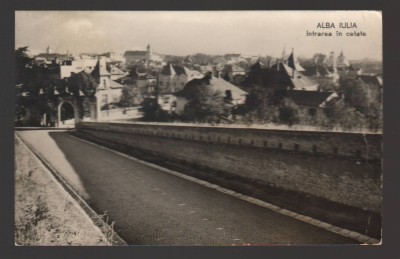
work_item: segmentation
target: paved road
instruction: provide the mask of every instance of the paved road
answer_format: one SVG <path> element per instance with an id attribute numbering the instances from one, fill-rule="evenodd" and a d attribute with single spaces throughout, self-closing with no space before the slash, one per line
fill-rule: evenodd
<path id="1" fill-rule="evenodd" d="M 345 244 L 356 243 L 354 241 L 305 223 L 211 189 L 172 175 L 126 158 L 115 153 L 92 145 L 63 132 L 31 131 L 18 132 L 23 139 L 31 144 L 36 148 L 46 157 L 51 158 L 56 153 L 61 151 L 64 157 L 49 161 L 57 167 L 58 160 L 65 159 L 77 173 L 81 186 L 87 194 L 87 201 L 99 214 L 106 211 L 110 218 L 116 222 L 115 229 L 129 244 L 142 245 L 216 245 L 249 244 L 256 245 L 279 244 Z M 57 146 L 58 151 L 46 147 Z"/>

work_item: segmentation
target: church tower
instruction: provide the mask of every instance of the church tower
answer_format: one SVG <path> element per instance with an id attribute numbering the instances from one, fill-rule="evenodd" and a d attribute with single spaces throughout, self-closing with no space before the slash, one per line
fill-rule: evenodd
<path id="1" fill-rule="evenodd" d="M 152 50 L 150 44 L 148 44 L 146 49 L 147 51 L 147 59 L 151 59 L 152 54 Z"/>

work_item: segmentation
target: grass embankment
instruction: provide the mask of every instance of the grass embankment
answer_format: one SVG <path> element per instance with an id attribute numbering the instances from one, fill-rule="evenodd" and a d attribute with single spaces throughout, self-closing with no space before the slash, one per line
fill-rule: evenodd
<path id="1" fill-rule="evenodd" d="M 49 173 L 43 167 L 35 157 L 33 153 L 16 137 L 15 144 L 15 241 L 16 245 L 52 245 L 56 246 L 71 245 L 73 246 L 86 245 L 96 246 L 101 245 L 111 245 L 89 218 L 68 195 Z"/>

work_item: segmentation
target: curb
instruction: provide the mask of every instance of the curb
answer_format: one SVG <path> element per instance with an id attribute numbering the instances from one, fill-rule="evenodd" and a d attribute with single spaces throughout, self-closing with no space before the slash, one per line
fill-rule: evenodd
<path id="1" fill-rule="evenodd" d="M 74 136 L 70 135 L 71 137 L 106 150 L 110 151 L 126 158 L 162 171 L 167 173 L 190 181 L 215 190 L 240 199 L 271 210 L 284 215 L 304 222 L 326 230 L 327 231 L 355 240 L 362 244 L 373 245 L 380 245 L 382 241 L 347 229 L 341 228 L 325 222 L 282 208 L 267 202 L 233 191 L 222 187 L 218 185 L 183 174 L 145 161 L 141 160 L 120 152 Z"/>
<path id="2" fill-rule="evenodd" d="M 104 236 L 108 242 L 110 242 L 112 246 L 119 245 L 127 245 L 126 241 L 123 240 L 113 229 L 108 223 L 104 221 L 102 216 L 96 213 L 76 191 L 68 184 L 51 164 L 39 153 L 29 144 L 22 139 L 18 134 L 15 134 L 17 139 L 21 141 L 32 153 L 38 161 L 50 174 L 54 178 L 55 182 L 59 184 L 61 188 L 67 192 L 70 198 L 76 202 L 79 208 L 81 208 L 84 212 Z M 111 233 L 111 236 L 108 234 Z"/>

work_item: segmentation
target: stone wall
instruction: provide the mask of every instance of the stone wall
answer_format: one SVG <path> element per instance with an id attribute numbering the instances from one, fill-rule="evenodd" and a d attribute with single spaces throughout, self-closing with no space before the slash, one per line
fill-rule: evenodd
<path id="1" fill-rule="evenodd" d="M 381 135 L 374 134 L 316 132 L 238 128 L 208 127 L 144 124 L 103 123 L 82 122 L 77 125 L 77 130 L 83 133 L 115 143 L 122 144 L 153 152 L 166 159 L 171 158 L 176 160 L 207 167 L 257 181 L 261 183 L 289 190 L 317 196 L 339 203 L 377 212 L 381 210 Z"/>

